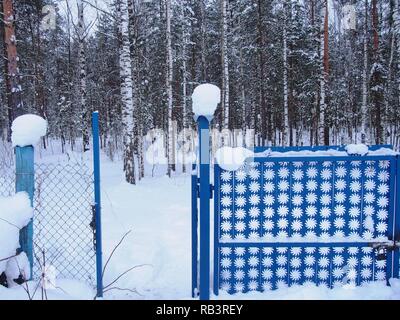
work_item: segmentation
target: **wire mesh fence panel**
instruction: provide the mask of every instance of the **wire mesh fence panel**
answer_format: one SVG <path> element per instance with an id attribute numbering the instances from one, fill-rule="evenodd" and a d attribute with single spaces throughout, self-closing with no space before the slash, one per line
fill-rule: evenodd
<path id="1" fill-rule="evenodd" d="M 7 197 L 15 194 L 15 166 L 14 159 L 13 155 L 9 156 L 7 152 L 4 152 L 5 148 L 0 148 L 0 150 L 2 153 L 0 157 L 0 197 Z"/>
<path id="2" fill-rule="evenodd" d="M 75 164 L 35 164 L 35 194 L 34 205 L 35 209 L 34 228 L 34 252 L 35 256 L 34 271 L 34 277 L 40 277 L 42 267 L 45 261 L 46 266 L 52 265 L 56 270 L 58 278 L 64 278 L 80 280 L 90 284 L 95 284 L 95 258 L 92 213 L 93 185 L 92 173 L 86 165 L 79 163 Z"/>

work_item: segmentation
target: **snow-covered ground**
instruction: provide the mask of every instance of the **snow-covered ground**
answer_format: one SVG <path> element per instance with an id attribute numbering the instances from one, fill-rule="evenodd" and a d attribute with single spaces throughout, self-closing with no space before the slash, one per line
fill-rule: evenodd
<path id="1" fill-rule="evenodd" d="M 103 253 L 105 261 L 126 232 L 131 231 L 118 249 L 107 267 L 104 280 L 106 286 L 129 268 L 136 267 L 111 286 L 115 289 L 105 292 L 105 299 L 191 299 L 191 232 L 190 175 L 179 175 L 170 179 L 155 170 L 155 177 L 147 177 L 134 186 L 127 184 L 124 180 L 121 160 L 113 162 L 103 155 L 102 160 L 103 240 Z M 312 286 L 294 287 L 266 293 L 254 293 L 231 296 L 222 293 L 218 299 L 391 299 L 400 299 L 400 281 L 392 280 L 392 287 L 388 287 L 383 283 L 373 283 L 361 288 L 344 287 L 331 290 L 325 288 Z M 86 285 L 73 280 L 57 279 L 56 289 L 47 290 L 47 299 L 93 299 L 95 292 Z M 8 289 L 0 286 L 0 299 L 27 299 L 26 286 L 18 286 Z M 82 157 L 78 154 L 70 152 L 69 157 L 61 155 L 47 155 L 42 152 L 37 154 L 37 161 L 42 162 L 57 162 Z M 29 291 L 31 295 L 35 290 L 35 283 L 29 282 Z M 42 299 L 40 288 L 35 295 L 35 299 Z M 84 161 L 91 162 L 90 157 Z"/>

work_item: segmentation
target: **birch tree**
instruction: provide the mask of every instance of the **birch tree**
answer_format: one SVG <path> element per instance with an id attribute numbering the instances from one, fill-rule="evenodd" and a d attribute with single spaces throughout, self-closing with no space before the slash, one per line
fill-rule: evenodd
<path id="1" fill-rule="evenodd" d="M 228 0 L 221 0 L 221 42 L 222 76 L 222 91 L 221 89 L 222 98 L 221 96 L 223 115 L 223 129 L 229 129 L 230 108 L 229 103 L 229 68 L 228 45 L 228 17 L 227 13 L 228 7 Z"/>
<path id="2" fill-rule="evenodd" d="M 288 1 L 290 0 L 285 0 L 284 5 L 283 20 L 284 18 L 283 29 L 283 63 L 284 61 L 283 70 L 284 96 L 284 109 L 283 115 L 284 121 L 283 132 L 283 136 L 282 138 L 284 147 L 289 145 L 289 114 L 288 97 L 289 93 L 288 84 L 288 41 L 287 37 L 288 37 L 287 31 L 288 25 L 287 27 L 288 19 Z"/>
<path id="3" fill-rule="evenodd" d="M 127 182 L 131 184 L 136 184 L 135 171 L 134 146 L 134 115 L 135 109 L 133 96 L 132 67 L 130 51 L 129 28 L 128 0 L 119 0 L 119 25 L 120 41 L 119 58 L 120 68 L 121 88 L 122 114 L 123 141 L 124 147 L 124 153 L 123 157 L 125 177 Z"/>

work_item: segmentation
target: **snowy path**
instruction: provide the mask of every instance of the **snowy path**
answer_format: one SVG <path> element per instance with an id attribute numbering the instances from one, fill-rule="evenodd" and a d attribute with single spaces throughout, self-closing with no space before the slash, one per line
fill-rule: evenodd
<path id="1" fill-rule="evenodd" d="M 114 290 L 105 296 L 109 298 L 148 299 L 180 299 L 190 296 L 190 249 L 190 176 L 183 176 L 171 179 L 166 177 L 148 178 L 143 180 L 136 186 L 129 185 L 123 181 L 122 175 L 114 174 L 121 172 L 118 164 L 107 162 L 103 164 L 103 232 L 104 260 L 106 260 L 115 245 L 127 231 L 132 230 L 114 257 L 105 276 L 105 285 L 129 268 L 136 265 L 145 265 L 132 271 L 120 280 L 118 287 L 136 289 L 140 295 L 131 292 Z"/>

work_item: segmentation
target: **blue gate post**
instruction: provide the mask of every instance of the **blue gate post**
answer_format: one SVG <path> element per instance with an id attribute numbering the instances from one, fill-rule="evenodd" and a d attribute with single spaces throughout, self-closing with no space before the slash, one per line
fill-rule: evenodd
<path id="1" fill-rule="evenodd" d="M 197 167 L 194 163 L 192 166 L 191 184 L 192 190 L 191 189 L 192 195 L 192 254 L 192 298 L 197 297 L 198 291 L 198 206 L 197 202 L 198 196 L 198 178 Z"/>
<path id="2" fill-rule="evenodd" d="M 97 111 L 92 113 L 93 148 L 94 170 L 94 185 L 95 209 L 96 247 L 96 269 L 97 291 L 97 297 L 103 297 L 103 275 L 102 268 L 103 270 L 102 257 L 102 245 L 101 222 L 101 200 L 100 177 L 100 165 L 99 124 L 99 115 Z"/>
<path id="3" fill-rule="evenodd" d="M 204 116 L 200 116 L 197 121 L 198 122 L 199 142 L 199 155 L 200 177 L 200 300 L 210 300 L 210 147 L 209 145 L 210 141 L 209 120 Z"/>
<path id="4" fill-rule="evenodd" d="M 31 203 L 31 207 L 33 207 L 34 188 L 34 146 L 17 147 L 15 148 L 16 162 L 16 192 L 24 192 L 28 193 Z M 30 265 L 30 273 L 32 279 L 33 265 L 33 221 L 31 220 L 29 224 L 20 231 L 20 251 L 25 252 L 28 258 Z"/>

